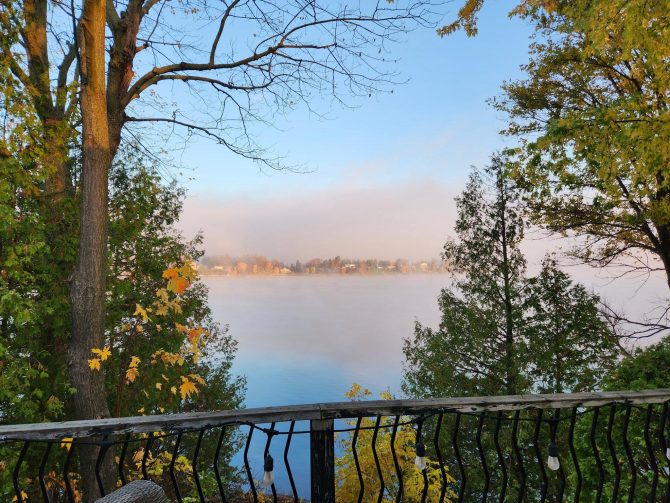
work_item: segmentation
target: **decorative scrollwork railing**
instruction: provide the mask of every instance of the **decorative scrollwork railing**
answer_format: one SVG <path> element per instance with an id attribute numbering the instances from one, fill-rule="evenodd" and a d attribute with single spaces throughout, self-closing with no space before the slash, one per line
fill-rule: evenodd
<path id="1" fill-rule="evenodd" d="M 310 501 L 314 502 L 421 501 L 636 501 L 670 501 L 670 389 L 633 392 L 586 393 L 409 400 L 362 401 L 37 424 L 0 426 L 0 488 L 2 501 L 75 501 L 80 487 L 78 455 L 82 449 L 96 449 L 95 477 L 101 495 L 134 479 L 149 479 L 160 484 L 173 501 Z"/>

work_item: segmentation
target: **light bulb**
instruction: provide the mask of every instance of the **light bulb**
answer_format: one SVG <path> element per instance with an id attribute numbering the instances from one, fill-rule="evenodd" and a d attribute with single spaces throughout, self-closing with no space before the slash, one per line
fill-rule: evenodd
<path id="1" fill-rule="evenodd" d="M 273 467 L 274 463 L 271 455 L 267 454 L 264 461 L 264 470 L 263 483 L 266 487 L 274 484 L 274 478 Z"/>
<path id="2" fill-rule="evenodd" d="M 416 453 L 415 464 L 416 468 L 422 471 L 426 469 L 427 465 L 427 459 L 425 453 L 425 446 L 420 440 L 416 445 Z"/>
<path id="3" fill-rule="evenodd" d="M 547 464 L 548 468 L 554 471 L 558 470 L 560 467 L 560 462 L 558 457 L 559 453 L 557 444 L 553 442 L 549 445 Z"/>

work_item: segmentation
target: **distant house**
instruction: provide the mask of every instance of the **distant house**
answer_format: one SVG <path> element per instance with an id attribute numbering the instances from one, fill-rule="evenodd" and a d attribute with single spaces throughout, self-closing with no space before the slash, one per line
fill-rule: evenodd
<path id="1" fill-rule="evenodd" d="M 284 267 L 280 269 L 279 273 L 282 275 L 288 275 L 293 273 L 293 271 L 290 271 L 292 270 L 286 267 Z"/>

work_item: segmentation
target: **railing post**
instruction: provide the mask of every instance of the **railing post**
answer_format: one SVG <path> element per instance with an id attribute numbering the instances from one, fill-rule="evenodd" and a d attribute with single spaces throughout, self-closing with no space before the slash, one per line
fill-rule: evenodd
<path id="1" fill-rule="evenodd" d="M 311 477 L 311 503 L 335 503 L 335 470 L 334 447 L 334 423 L 333 419 L 325 419 L 323 420 L 311 420 L 310 427 L 310 455 Z"/>

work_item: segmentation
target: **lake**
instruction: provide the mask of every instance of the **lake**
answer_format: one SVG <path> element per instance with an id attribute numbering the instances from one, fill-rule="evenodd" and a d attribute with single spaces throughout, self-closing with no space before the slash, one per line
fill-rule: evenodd
<path id="1" fill-rule="evenodd" d="M 403 339 L 412 335 L 415 319 L 435 327 L 440 320 L 436 297 L 449 280 L 444 273 L 397 275 L 346 275 L 227 277 L 205 277 L 204 281 L 209 288 L 209 299 L 216 321 L 229 325 L 231 335 L 240 343 L 233 370 L 246 376 L 248 384 L 245 406 L 250 407 L 346 400 L 344 394 L 353 383 L 358 383 L 376 393 L 386 390 L 398 392 L 401 378 Z"/>
<path id="2" fill-rule="evenodd" d="M 255 407 L 347 400 L 344 395 L 354 382 L 367 387 L 376 394 L 387 389 L 398 394 L 402 373 L 402 352 L 403 338 L 413 336 L 415 319 L 435 327 L 439 321 L 438 294 L 449 278 L 445 273 L 397 275 L 324 275 L 302 276 L 203 277 L 209 289 L 209 301 L 216 321 L 229 326 L 230 332 L 239 344 L 233 371 L 247 378 L 246 407 Z M 290 459 L 299 494 L 309 495 L 309 438 L 305 435 L 296 435 L 292 441 Z M 255 480 L 262 478 L 264 435 L 255 435 L 249 455 Z M 285 494 L 291 490 L 283 467 L 275 470 L 277 489 Z M 271 453 L 279 466 L 286 437 L 281 435 L 272 443 Z M 232 459 L 237 466 L 242 466 L 241 452 Z M 295 430 L 306 430 L 310 425 L 298 423 Z"/>

